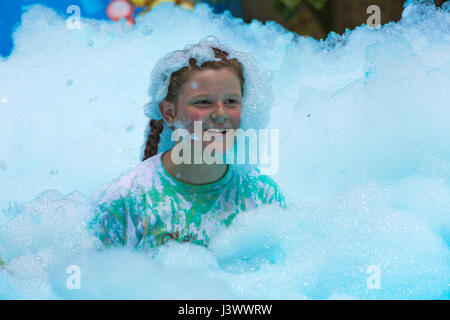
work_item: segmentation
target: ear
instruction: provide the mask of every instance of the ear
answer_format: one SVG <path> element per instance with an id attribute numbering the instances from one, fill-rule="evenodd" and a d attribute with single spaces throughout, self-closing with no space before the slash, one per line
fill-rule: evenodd
<path id="1" fill-rule="evenodd" d="M 175 107 L 173 103 L 169 102 L 166 100 L 162 100 L 159 104 L 159 106 L 160 112 L 163 117 L 167 123 L 172 124 L 175 122 Z"/>

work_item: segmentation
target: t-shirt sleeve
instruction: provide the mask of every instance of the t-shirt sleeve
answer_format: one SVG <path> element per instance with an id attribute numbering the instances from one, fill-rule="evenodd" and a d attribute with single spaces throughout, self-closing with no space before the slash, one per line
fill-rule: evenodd
<path id="1" fill-rule="evenodd" d="M 127 227 L 128 215 L 125 197 L 118 192 L 107 188 L 102 188 L 102 190 L 97 191 L 91 198 L 91 206 L 93 215 L 88 226 L 95 236 L 97 236 L 103 243 L 107 247 L 116 247 L 125 246 L 127 241 Z"/>

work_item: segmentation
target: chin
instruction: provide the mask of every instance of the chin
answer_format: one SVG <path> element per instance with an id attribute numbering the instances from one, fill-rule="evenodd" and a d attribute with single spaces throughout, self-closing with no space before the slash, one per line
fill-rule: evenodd
<path id="1" fill-rule="evenodd" d="M 228 151 L 234 147 L 234 144 L 228 146 L 224 144 L 221 148 L 219 147 L 214 149 L 214 150 L 219 152 L 219 155 L 223 155 Z M 203 146 L 203 154 L 205 151 L 206 147 L 207 147 L 212 143 L 210 142 L 208 143 L 204 143 Z M 214 156 L 216 156 L 215 154 Z"/>

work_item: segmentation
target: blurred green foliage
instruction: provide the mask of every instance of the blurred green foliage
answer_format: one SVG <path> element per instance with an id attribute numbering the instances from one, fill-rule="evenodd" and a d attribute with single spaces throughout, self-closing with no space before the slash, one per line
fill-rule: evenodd
<path id="1" fill-rule="evenodd" d="M 327 1 L 328 0 L 306 0 L 306 4 L 307 3 L 314 8 L 314 9 L 319 10 L 323 9 Z"/>
<path id="2" fill-rule="evenodd" d="M 301 3 L 303 3 L 316 10 L 322 10 L 327 2 L 329 0 L 273 0 L 273 5 L 274 11 L 281 15 L 284 19 L 289 20 L 296 14 Z"/>
<path id="3" fill-rule="evenodd" d="M 223 3 L 227 0 L 209 0 L 209 2 L 215 4 L 219 3 Z M 205 2 L 201 0 L 200 0 L 196 0 L 193 2 Z"/>
<path id="4" fill-rule="evenodd" d="M 303 3 L 314 10 L 318 12 L 323 9 L 324 9 L 326 4 L 328 0 L 259 0 L 262 1 L 273 1 L 273 8 L 275 12 L 279 14 L 288 22 L 298 11 L 299 6 Z M 213 4 L 222 3 L 226 3 L 226 0 L 210 0 L 206 1 Z M 206 2 L 205 0 L 190 0 L 196 2 L 194 3 Z"/>

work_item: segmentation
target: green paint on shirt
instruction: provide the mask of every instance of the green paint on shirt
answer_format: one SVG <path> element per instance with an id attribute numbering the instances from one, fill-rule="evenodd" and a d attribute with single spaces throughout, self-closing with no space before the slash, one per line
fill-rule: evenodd
<path id="1" fill-rule="evenodd" d="M 278 204 L 282 209 L 286 207 L 285 199 L 278 186 L 269 176 L 260 174 L 257 169 L 245 175 L 239 175 L 229 166 L 225 176 L 213 183 L 204 185 L 192 185 L 184 183 L 170 176 L 161 163 L 161 152 L 143 162 L 111 183 L 103 186 L 93 194 L 94 214 L 89 226 L 106 246 L 127 246 L 139 249 L 148 250 L 157 248 L 170 240 L 181 242 L 191 242 L 201 245 L 208 246 L 209 240 L 223 228 L 228 227 L 239 212 L 246 211 L 265 204 Z"/>

